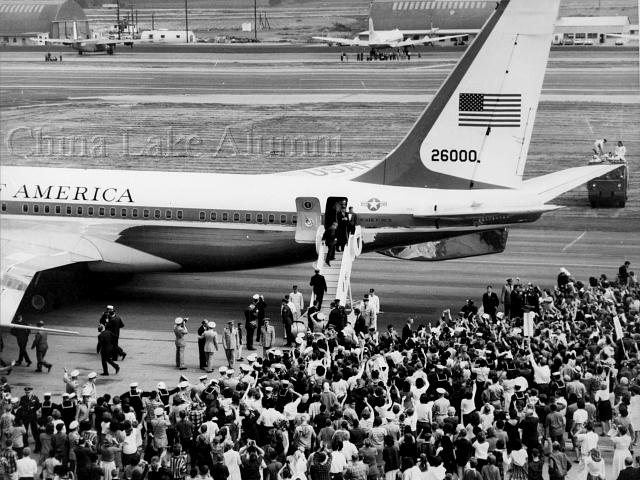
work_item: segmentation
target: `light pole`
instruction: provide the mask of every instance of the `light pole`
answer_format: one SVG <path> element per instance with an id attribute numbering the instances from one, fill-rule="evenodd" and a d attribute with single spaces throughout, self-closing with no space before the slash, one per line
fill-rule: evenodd
<path id="1" fill-rule="evenodd" d="M 188 0 L 185 0 L 185 29 L 186 39 L 186 43 L 189 43 L 188 16 Z"/>
<path id="2" fill-rule="evenodd" d="M 254 38 L 257 43 L 257 0 L 254 0 Z"/>

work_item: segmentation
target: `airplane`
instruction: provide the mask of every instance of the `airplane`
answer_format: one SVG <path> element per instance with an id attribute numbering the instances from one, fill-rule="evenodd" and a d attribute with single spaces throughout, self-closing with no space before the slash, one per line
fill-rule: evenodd
<path id="1" fill-rule="evenodd" d="M 510 225 L 536 221 L 545 213 L 562 207 L 547 203 L 558 196 L 616 168 L 609 164 L 574 167 L 523 181 L 523 176 L 560 0 L 502 0 L 402 141 L 381 160 L 270 174 L 232 174 L 27 167 L 0 165 L 0 263 L 1 269 L 0 326 L 10 326 L 19 307 L 47 285 L 40 281 L 41 275 L 74 265 L 95 272 L 226 271 L 299 263 L 317 259 L 316 240 L 322 231 L 323 217 L 339 199 L 346 199 L 358 215 L 364 252 L 379 252 L 395 258 L 423 261 L 444 260 L 504 251 Z"/>
<path id="2" fill-rule="evenodd" d="M 381 31 L 375 31 L 373 21 L 373 19 L 369 18 L 369 23 L 368 40 L 361 40 L 358 36 L 352 39 L 333 37 L 312 37 L 313 39 L 321 41 L 330 45 L 366 47 L 371 49 L 372 53 L 379 49 L 400 48 L 406 49 L 412 47 L 449 39 L 466 37 L 468 33 L 439 37 L 431 37 L 428 35 L 438 31 L 438 29 L 433 29 L 424 31 L 424 36 L 418 39 L 404 38 L 409 33 L 413 36 L 423 34 L 420 32 L 404 32 L 398 29 Z"/>
<path id="3" fill-rule="evenodd" d="M 631 41 L 639 41 L 640 37 L 638 34 L 613 34 L 607 33 L 606 36 L 610 37 L 614 37 L 614 38 L 620 39 L 615 41 L 616 45 L 623 45 Z"/>
<path id="4" fill-rule="evenodd" d="M 69 39 L 64 38 L 56 39 L 45 39 L 45 45 L 64 45 L 78 51 L 79 56 L 85 53 L 105 52 L 112 56 L 117 45 L 124 45 L 133 48 L 133 44 L 136 43 L 136 40 L 130 39 L 116 40 L 118 39 L 83 39 L 79 38 L 77 30 L 77 24 L 74 20 L 73 25 L 73 38 Z"/>

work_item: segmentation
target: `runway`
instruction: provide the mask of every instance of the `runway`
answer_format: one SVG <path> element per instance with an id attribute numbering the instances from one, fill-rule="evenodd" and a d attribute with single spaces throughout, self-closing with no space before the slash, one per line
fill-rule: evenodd
<path id="1" fill-rule="evenodd" d="M 279 171 L 383 157 L 400 140 L 455 64 L 461 51 L 430 52 L 408 62 L 340 62 L 338 50 L 288 51 L 276 55 L 258 50 L 242 53 L 193 53 L 120 51 L 114 56 L 77 56 L 65 50 L 63 63 L 44 63 L 41 52 L 0 52 L 0 98 L 3 104 L 1 157 L 4 164 L 257 173 Z M 535 225 L 513 229 L 504 254 L 436 263 L 413 263 L 370 254 L 359 259 L 353 271 L 353 296 L 357 299 L 372 286 L 381 297 L 383 311 L 379 324 L 400 327 L 409 314 L 420 323 L 436 320 L 445 307 L 457 312 L 467 297 L 479 301 L 488 282 L 499 288 L 509 275 L 550 289 L 561 265 L 585 282 L 590 275 L 613 275 L 625 258 L 636 268 L 640 260 L 637 238 L 640 227 L 640 176 L 632 174 L 631 196 L 626 209 L 589 209 L 584 188 L 575 190 L 557 200 L 570 208 L 545 217 Z M 62 364 L 91 370 L 98 367 L 93 338 L 96 320 L 107 302 L 115 304 L 125 320 L 124 337 L 132 346 L 127 368 L 153 380 L 173 377 L 171 320 L 177 315 L 190 316 L 194 327 L 202 318 L 239 321 L 253 292 L 265 294 L 271 315 L 277 319 L 279 299 L 296 282 L 306 295 L 311 266 L 304 264 L 263 270 L 215 274 L 158 274 L 137 276 L 130 282 L 40 316 L 28 315 L 28 321 L 45 320 L 48 326 L 79 329 L 81 338 L 53 337 L 51 354 L 56 365 L 51 375 L 36 378 L 41 388 L 59 392 Z M 633 173 L 640 149 L 637 51 L 627 49 L 603 50 L 552 50 L 525 173 L 527 177 L 586 163 L 594 137 L 623 138 L 626 143 Z M 332 148 L 312 155 L 286 151 L 253 151 L 246 148 L 248 133 L 266 138 L 328 136 Z M 169 135 L 194 135 L 202 141 L 192 153 L 144 150 L 150 137 L 165 139 Z M 59 142 L 72 137 L 104 139 L 106 156 L 56 149 Z M 31 152 L 38 131 L 51 138 L 53 151 Z M 124 390 L 130 377 L 108 380 Z M 122 153 L 123 134 L 130 142 L 128 156 Z M 31 382 L 34 374 L 21 372 L 20 381 Z M 18 127 L 25 136 L 7 138 Z"/>

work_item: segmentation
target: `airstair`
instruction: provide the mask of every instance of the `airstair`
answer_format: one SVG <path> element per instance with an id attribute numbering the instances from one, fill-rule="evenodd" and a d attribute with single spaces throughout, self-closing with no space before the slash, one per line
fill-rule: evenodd
<path id="1" fill-rule="evenodd" d="M 362 231 L 360 226 L 356 226 L 354 234 L 350 235 L 343 252 L 336 252 L 335 259 L 331 261 L 329 266 L 325 263 L 325 259 L 327 252 L 327 247 L 322 240 L 324 232 L 324 227 L 320 226 L 317 230 L 316 235 L 316 249 L 318 253 L 318 257 L 313 267 L 320 270 L 320 274 L 324 276 L 327 286 L 327 291 L 325 294 L 321 311 L 328 316 L 330 309 L 330 303 L 335 299 L 340 299 L 340 304 L 346 307 L 353 305 L 352 295 L 350 281 L 353 266 L 356 259 L 362 252 L 363 243 L 362 238 Z M 315 298 L 312 292 L 310 306 Z"/>

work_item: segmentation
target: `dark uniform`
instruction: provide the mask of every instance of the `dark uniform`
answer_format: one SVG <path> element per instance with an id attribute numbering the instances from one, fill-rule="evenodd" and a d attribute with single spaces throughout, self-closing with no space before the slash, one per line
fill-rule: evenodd
<path id="1" fill-rule="evenodd" d="M 68 432 L 70 424 L 75 420 L 77 414 L 77 406 L 74 401 L 70 400 L 68 395 L 63 395 L 63 401 L 60 406 L 61 418 L 64 423 Z"/>
<path id="2" fill-rule="evenodd" d="M 136 418 L 139 423 L 141 422 L 143 413 L 144 407 L 142 399 L 142 392 L 138 391 L 137 386 L 135 387 L 130 387 L 129 391 L 124 393 L 120 396 L 121 400 L 126 398 L 129 402 L 130 407 L 135 411 Z"/>
<path id="3" fill-rule="evenodd" d="M 46 418 L 52 416 L 53 410 L 60 410 L 60 406 L 51 402 L 51 394 L 45 394 L 44 399 L 41 405 L 41 417 Z"/>
<path id="4" fill-rule="evenodd" d="M 40 449 L 40 441 L 37 420 L 37 413 L 41 407 L 41 403 L 35 395 L 31 394 L 32 388 L 30 387 L 25 387 L 25 394 L 20 398 L 18 410 L 16 414 L 23 422 L 28 436 L 29 428 L 35 441 L 35 450 L 37 453 Z"/>
<path id="5" fill-rule="evenodd" d="M 113 337 L 113 344 L 112 357 L 114 361 L 117 361 L 120 355 L 124 361 L 126 354 L 119 345 L 119 337 L 120 329 L 124 328 L 124 324 L 120 316 L 117 315 L 114 310 L 109 310 L 109 309 L 103 313 L 100 320 L 100 324 L 104 325 L 106 329 L 112 333 Z"/>
<path id="6" fill-rule="evenodd" d="M 321 310 L 324 295 L 327 291 L 327 285 L 324 276 L 320 275 L 319 270 L 316 270 L 314 275 L 311 277 L 310 284 L 313 290 L 314 295 L 317 303 L 317 308 Z"/>
<path id="7" fill-rule="evenodd" d="M 258 295 L 257 299 L 254 298 L 254 303 L 256 307 L 257 320 L 256 337 L 256 342 L 259 342 L 261 338 L 261 334 L 262 328 L 264 324 L 264 320 L 266 316 L 266 312 L 267 304 L 262 296 Z"/>
<path id="8" fill-rule="evenodd" d="M 111 365 L 115 370 L 117 374 L 121 368 L 113 361 L 114 351 L 114 339 L 111 331 L 104 329 L 99 333 L 98 338 L 97 353 L 101 354 L 101 359 L 103 371 L 102 375 L 109 376 L 107 364 Z"/>
<path id="9" fill-rule="evenodd" d="M 198 338 L 199 365 L 199 369 L 207 369 L 206 361 L 206 357 L 204 349 L 206 339 L 200 338 L 206 330 L 206 325 L 207 321 L 205 319 L 197 330 Z"/>
<path id="10" fill-rule="evenodd" d="M 245 326 L 247 333 L 247 350 L 256 350 L 253 346 L 254 336 L 254 332 L 257 327 L 258 322 L 257 319 L 257 310 L 255 304 L 251 304 L 244 312 L 245 318 Z"/>

